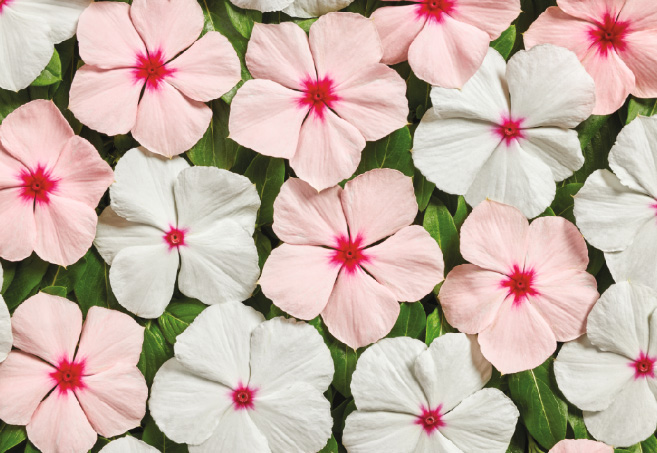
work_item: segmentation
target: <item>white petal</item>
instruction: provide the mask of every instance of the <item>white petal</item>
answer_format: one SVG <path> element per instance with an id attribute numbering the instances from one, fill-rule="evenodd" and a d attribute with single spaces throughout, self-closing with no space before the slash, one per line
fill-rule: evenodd
<path id="1" fill-rule="evenodd" d="M 537 157 L 551 168 L 554 181 L 561 181 L 569 177 L 584 164 L 584 160 L 577 132 L 573 130 L 549 127 L 541 127 L 522 130 L 526 140 L 521 140 L 521 147 L 528 153 Z"/>
<path id="2" fill-rule="evenodd" d="M 507 68 L 507 77 L 511 99 L 511 111 L 514 118 L 524 118 L 523 127 L 554 126 L 564 128 L 573 128 L 590 116 L 595 104 L 595 84 L 574 53 L 567 49 L 547 44 L 536 46 L 528 51 L 519 51 L 509 60 Z"/>
<path id="3" fill-rule="evenodd" d="M 480 121 L 459 118 L 441 119 L 434 110 L 428 110 L 416 130 L 414 139 L 412 156 L 415 165 L 427 179 L 434 183 L 440 189 L 452 194 L 465 194 L 481 169 L 499 144 L 501 140 L 494 135 L 492 124 Z M 447 167 L 451 171 L 444 171 Z"/>
<path id="4" fill-rule="evenodd" d="M 402 412 L 417 416 L 422 413 L 421 407 L 427 407 L 428 403 L 421 387 L 413 373 L 413 369 L 416 358 L 427 349 L 423 342 L 405 337 L 399 337 L 391 339 L 384 339 L 370 347 L 359 358 L 356 369 L 352 376 L 351 389 L 358 410 Z"/>
<path id="5" fill-rule="evenodd" d="M 605 257 L 606 263 L 614 280 L 618 282 L 628 280 L 634 283 L 645 285 L 657 290 L 657 266 L 655 262 L 655 256 L 657 256 L 657 223 L 653 220 L 649 220 L 639 229 L 630 245 L 624 250 L 620 252 L 616 252 L 604 253 Z"/>
<path id="6" fill-rule="evenodd" d="M 467 336 L 462 333 L 449 333 L 434 340 L 428 350 L 421 353 L 415 361 L 414 372 L 426 395 L 432 409 L 442 404 L 442 412 L 449 411 L 475 392 L 483 388 L 490 378 L 492 371 L 492 366 L 483 356 L 475 336 Z"/>
<path id="7" fill-rule="evenodd" d="M 633 190 L 621 184 L 617 176 L 607 170 L 597 170 L 589 176 L 584 185 L 575 196 L 574 211 L 578 226 L 586 239 L 592 245 L 606 252 L 619 251 L 624 250 L 636 237 L 639 230 L 650 220 L 654 220 L 657 212 L 653 206 L 656 201 L 647 195 Z"/>
<path id="8" fill-rule="evenodd" d="M 42 20 L 47 23 L 50 29 L 49 36 L 53 43 L 58 43 L 70 38 L 75 34 L 77 28 L 78 20 L 81 14 L 90 4 L 92 0 L 23 0 L 17 3 L 20 5 L 20 12 L 27 14 L 33 15 L 35 20 Z"/>
<path id="9" fill-rule="evenodd" d="M 554 370 L 558 386 L 568 400 L 579 408 L 585 410 L 601 410 L 606 408 L 610 405 L 614 398 L 634 376 L 634 369 L 630 367 L 628 359 L 615 353 L 603 352 L 593 345 L 585 334 L 578 339 L 564 344 L 561 349 L 554 363 Z"/>
<path id="10" fill-rule="evenodd" d="M 128 435 L 125 436 L 125 437 L 112 441 L 102 448 L 99 453 L 160 453 L 159 450 L 149 445 L 142 441 Z"/>
<path id="11" fill-rule="evenodd" d="M 508 147 L 504 142 L 500 144 L 479 172 L 465 196 L 466 201 L 472 206 L 476 206 L 484 200 L 489 199 L 513 206 L 521 210 L 526 217 L 532 218 L 542 213 L 551 203 L 555 196 L 556 188 L 550 168 L 542 161 L 521 149 L 518 143 L 514 140 Z"/>
<path id="12" fill-rule="evenodd" d="M 229 389 L 218 383 L 206 380 L 189 371 L 175 359 L 170 359 L 162 365 L 156 374 L 153 382 L 149 404 L 150 413 L 158 426 L 167 437 L 177 442 L 199 444 L 207 440 L 212 434 L 218 425 L 222 414 L 232 406 L 232 402 Z"/>
<path id="13" fill-rule="evenodd" d="M 443 417 L 445 425 L 439 429 L 442 434 L 464 452 L 477 451 L 496 452 L 505 453 L 513 435 L 519 415 L 518 410 L 511 400 L 498 389 L 488 388 L 477 392 L 466 399 Z"/>
<path id="14" fill-rule="evenodd" d="M 273 453 L 298 453 L 318 451 L 324 447 L 330 438 L 333 422 L 330 411 L 330 405 L 322 393 L 309 384 L 301 382 L 277 391 L 256 396 L 254 400 L 255 407 L 250 413 L 252 420 L 267 439 L 270 448 Z"/>
<path id="15" fill-rule="evenodd" d="M 193 167 L 181 171 L 174 185 L 174 190 L 177 209 L 179 226 L 192 226 L 196 229 L 202 230 L 224 219 L 229 219 L 240 225 L 252 235 L 254 231 L 256 218 L 260 204 L 260 199 L 253 183 L 246 177 L 222 169 L 210 167 Z"/>
<path id="16" fill-rule="evenodd" d="M 458 118 L 480 120 L 496 123 L 509 111 L 509 96 L 505 78 L 506 64 L 503 57 L 495 50 L 490 48 L 480 68 L 461 89 L 448 89 L 434 86 L 431 91 L 431 97 L 435 113 L 442 118 Z"/>
<path id="17" fill-rule="evenodd" d="M 444 453 L 463 453 L 463 451 L 456 446 L 453 442 L 448 439 L 439 431 L 435 431 L 429 436 L 425 435 L 421 436 L 417 446 L 413 453 L 433 453 L 437 452 Z"/>
<path id="18" fill-rule="evenodd" d="M 599 299 L 589 314 L 587 322 L 587 333 L 591 342 L 601 350 L 623 355 L 630 360 L 635 360 L 642 352 L 648 352 L 650 330 L 649 329 L 649 317 L 657 306 L 657 292 L 646 286 L 621 282 L 610 287 Z"/>
<path id="19" fill-rule="evenodd" d="M 231 0 L 232 3 L 240 8 L 256 10 L 263 12 L 281 11 L 286 7 L 293 3 L 294 0 Z"/>
<path id="20" fill-rule="evenodd" d="M 159 245 L 148 245 L 131 247 L 124 249 L 115 256 L 109 274 L 110 284 L 118 302 L 129 311 L 143 318 L 157 318 L 162 314 L 172 298 L 179 261 L 178 253 L 174 250 L 168 250 L 168 246 L 164 243 Z"/>
<path id="21" fill-rule="evenodd" d="M 615 144 L 609 154 L 609 166 L 619 178 L 622 184 L 639 192 L 650 194 L 653 199 L 657 197 L 657 118 L 640 116 L 624 127 L 618 135 Z"/>
<path id="22" fill-rule="evenodd" d="M 249 415 L 249 411 L 228 409 L 224 413 L 221 418 L 217 427 L 209 439 L 199 445 L 189 445 L 189 453 L 247 452 L 252 453 L 269 453 L 270 451 L 267 440 L 254 423 Z"/>
<path id="23" fill-rule="evenodd" d="M 260 388 L 266 388 L 267 392 L 287 387 L 296 382 L 304 382 L 312 386 L 319 392 L 326 392 L 333 378 L 334 367 L 330 352 L 317 330 L 308 324 L 291 319 L 279 317 L 268 321 L 255 328 L 251 337 L 251 351 L 250 362 L 251 376 L 250 385 Z"/>
<path id="24" fill-rule="evenodd" d="M 346 420 L 343 436 L 343 443 L 349 453 L 379 453 L 384 452 L 407 453 L 415 453 L 417 445 L 420 439 L 424 435 L 422 427 L 416 423 L 417 417 L 407 414 L 392 412 L 365 412 L 358 410 L 349 415 Z"/>
<path id="25" fill-rule="evenodd" d="M 11 325 L 11 317 L 4 299 L 0 295 L 0 362 L 4 361 L 7 357 L 12 348 L 13 340 Z M 0 287 L 2 283 L 2 271 L 0 266 Z"/>
<path id="26" fill-rule="evenodd" d="M 249 383 L 250 370 L 249 365 L 251 334 L 264 320 L 263 316 L 253 309 L 242 304 L 222 304 L 206 308 L 183 333 L 178 336 L 174 347 L 176 358 L 189 370 L 201 377 L 214 381 L 219 382 L 232 389 L 236 388 L 241 384 L 245 385 Z"/>
<path id="27" fill-rule="evenodd" d="M 185 246 L 180 247 L 181 263 L 179 278 L 179 289 L 185 295 L 196 298 L 207 304 L 244 301 L 252 294 L 260 273 L 257 250 L 251 234 L 239 225 L 230 220 L 224 220 L 197 231 L 193 225 L 185 236 Z"/>
<path id="28" fill-rule="evenodd" d="M 341 10 L 351 4 L 355 0 L 296 0 L 282 11 L 292 17 L 307 18 L 317 17 L 329 12 Z"/>
<path id="29" fill-rule="evenodd" d="M 651 436 L 657 427 L 657 402 L 643 379 L 631 381 L 616 397 L 611 405 L 605 410 L 598 412 L 590 412 L 584 411 L 583 416 L 587 428 L 593 437 L 606 443 L 618 447 L 630 446 Z"/>
<path id="30" fill-rule="evenodd" d="M 176 226 L 176 207 L 173 192 L 173 188 L 176 178 L 181 171 L 190 165 L 182 158 L 169 159 L 150 152 L 142 148 L 136 148 L 129 151 L 120 159 L 115 168 L 115 183 L 110 187 L 111 201 L 111 206 L 118 215 L 136 223 L 142 223 L 154 226 L 166 231 L 172 226 Z"/>

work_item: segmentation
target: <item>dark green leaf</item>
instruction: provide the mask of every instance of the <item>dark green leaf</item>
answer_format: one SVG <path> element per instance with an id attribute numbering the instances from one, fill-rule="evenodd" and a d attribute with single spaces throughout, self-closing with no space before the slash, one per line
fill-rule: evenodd
<path id="1" fill-rule="evenodd" d="M 418 206 L 419 211 L 424 211 L 429 203 L 431 196 L 436 185 L 427 180 L 419 171 L 420 170 L 414 169 L 415 173 L 413 179 L 415 195 L 417 200 Z"/>
<path id="2" fill-rule="evenodd" d="M 85 256 L 86 265 L 83 272 L 79 279 L 76 280 L 73 289 L 80 307 L 84 314 L 93 306 L 98 306 L 115 309 L 120 307 L 111 289 L 109 279 L 109 267 L 98 253 L 94 247 L 87 252 Z"/>
<path id="3" fill-rule="evenodd" d="M 459 234 L 455 224 L 454 219 L 446 206 L 438 198 L 433 198 L 427 207 L 424 214 L 423 226 L 438 243 L 442 251 L 444 259 L 446 272 L 450 271 L 453 267 L 460 263 L 461 260 L 459 248 Z"/>
<path id="4" fill-rule="evenodd" d="M 457 207 L 455 213 L 453 217 L 456 228 L 460 231 L 461 227 L 463 224 L 469 213 L 468 211 L 468 207 L 465 200 L 463 196 L 458 196 L 457 203 Z"/>
<path id="5" fill-rule="evenodd" d="M 567 219 L 573 223 L 575 223 L 575 218 L 573 213 L 574 201 L 574 197 L 584 184 L 582 183 L 571 183 L 557 188 L 555 198 L 551 206 L 553 211 L 557 216 L 561 216 Z"/>
<path id="6" fill-rule="evenodd" d="M 338 444 L 334 436 L 331 436 L 326 446 L 319 451 L 318 453 L 338 453 Z"/>
<path id="7" fill-rule="evenodd" d="M 16 92 L 5 90 L 0 89 L 0 124 L 4 118 L 14 110 L 24 104 L 30 101 L 29 93 L 25 90 L 23 90 Z"/>
<path id="8" fill-rule="evenodd" d="M 153 419 L 149 416 L 145 426 L 142 437 L 142 441 L 156 448 L 161 452 L 166 453 L 188 453 L 188 446 L 184 444 L 179 444 L 174 442 L 165 436 L 156 424 Z"/>
<path id="9" fill-rule="evenodd" d="M 263 267 L 272 250 L 271 240 L 259 230 L 254 233 L 254 238 L 259 258 L 259 265 L 262 270 Z"/>
<path id="10" fill-rule="evenodd" d="M 1 265 L 3 269 L 3 280 L 0 284 L 0 293 L 4 293 L 10 285 L 16 273 L 17 263 L 8 261 L 3 261 Z"/>
<path id="11" fill-rule="evenodd" d="M 498 51 L 507 61 L 513 49 L 516 39 L 516 29 L 515 25 L 511 25 L 508 29 L 503 32 L 495 41 L 491 42 L 491 47 Z"/>
<path id="12" fill-rule="evenodd" d="M 285 178 L 285 164 L 283 159 L 269 157 L 261 155 L 257 155 L 253 160 L 247 169 L 244 175 L 248 177 L 256 186 L 257 191 L 261 199 L 261 205 L 256 222 L 258 226 L 269 224 L 273 222 L 273 205 L 283 183 Z"/>
<path id="13" fill-rule="evenodd" d="M 229 133 L 228 129 L 229 107 L 223 100 L 216 100 L 210 103 L 213 113 L 212 121 L 202 138 L 187 152 L 188 157 L 194 165 L 211 166 L 229 170 L 233 167 L 240 146 L 232 140 L 228 138 Z"/>
<path id="14" fill-rule="evenodd" d="M 409 71 L 409 75 L 406 77 L 407 87 L 407 96 L 409 104 L 410 114 L 409 121 L 414 122 L 421 120 L 425 113 L 432 107 L 432 103 L 430 95 L 431 89 L 431 85 L 417 78 L 413 72 Z"/>
<path id="15" fill-rule="evenodd" d="M 630 447 L 625 448 L 621 449 L 615 449 L 615 453 L 657 453 L 657 440 L 654 435 L 647 439 Z"/>
<path id="16" fill-rule="evenodd" d="M 524 427 L 521 423 L 517 423 L 515 432 L 513 436 L 507 449 L 507 453 L 526 453 L 527 438 L 526 431 Z"/>
<path id="17" fill-rule="evenodd" d="M 430 345 L 433 341 L 433 340 L 447 333 L 457 332 L 446 320 L 440 304 L 426 319 L 426 329 L 425 344 Z"/>
<path id="18" fill-rule="evenodd" d="M 162 332 L 166 339 L 170 344 L 174 344 L 177 336 L 181 334 L 207 306 L 199 301 L 193 299 L 189 299 L 182 302 L 174 302 L 170 303 L 164 313 L 158 319 L 158 323 Z"/>
<path id="19" fill-rule="evenodd" d="M 66 287 L 58 286 L 49 286 L 42 289 L 41 292 L 48 294 L 66 298 L 68 292 Z"/>
<path id="20" fill-rule="evenodd" d="M 573 407 L 569 407 L 568 418 L 568 424 L 573 431 L 573 435 L 575 439 L 589 439 L 591 438 L 588 432 L 583 419 L 582 412 L 578 409 Z"/>
<path id="21" fill-rule="evenodd" d="M 38 286 L 46 272 L 49 264 L 41 260 L 36 254 L 32 254 L 31 256 L 21 262 L 17 267 L 15 276 L 7 291 L 3 295 L 9 309 L 12 313 L 14 309 L 28 297 L 36 292 Z"/>
<path id="22" fill-rule="evenodd" d="M 52 85 L 62 80 L 62 69 L 60 57 L 58 52 L 55 49 L 50 61 L 46 67 L 37 78 L 37 79 L 32 82 L 31 86 L 47 86 Z"/>
<path id="23" fill-rule="evenodd" d="M 396 131 L 384 138 L 375 142 L 368 142 L 362 154 L 361 160 L 355 174 L 358 175 L 370 170 L 377 168 L 390 168 L 398 170 L 411 178 L 415 173 L 411 155 L 412 138 L 408 128 L 405 127 Z"/>
<path id="24" fill-rule="evenodd" d="M 23 442 L 26 438 L 26 432 L 24 426 L 17 426 L 1 423 L 0 428 L 0 453 L 3 453 L 16 446 Z"/>
<path id="25" fill-rule="evenodd" d="M 425 328 L 426 321 L 426 317 L 423 306 L 419 301 L 414 303 L 402 303 L 400 306 L 400 313 L 396 322 L 387 337 L 391 338 L 396 337 L 405 336 L 418 339 Z"/>
<path id="26" fill-rule="evenodd" d="M 628 124 L 638 116 L 640 115 L 645 116 L 653 116 L 657 111 L 657 99 L 642 99 L 631 97 L 628 104 L 628 112 L 625 124 Z"/>
<path id="27" fill-rule="evenodd" d="M 144 337 L 144 341 L 141 355 L 137 366 L 145 377 L 149 388 L 157 371 L 163 363 L 173 356 L 173 348 L 168 344 L 164 335 L 156 323 L 152 321 L 148 321 L 145 327 Z"/>

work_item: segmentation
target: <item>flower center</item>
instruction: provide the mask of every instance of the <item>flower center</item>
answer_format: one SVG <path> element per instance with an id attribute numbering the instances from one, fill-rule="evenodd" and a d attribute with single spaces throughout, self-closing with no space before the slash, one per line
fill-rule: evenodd
<path id="1" fill-rule="evenodd" d="M 454 8 L 456 0 L 424 0 L 417 5 L 417 11 L 416 13 L 419 19 L 434 21 L 440 24 L 444 19 L 443 15 L 451 12 Z"/>
<path id="2" fill-rule="evenodd" d="M 319 118 L 323 118 L 325 109 L 328 108 L 332 108 L 334 102 L 340 100 L 334 91 L 334 81 L 328 77 L 315 81 L 309 78 L 303 82 L 304 87 L 303 91 L 304 95 L 299 100 L 300 107 L 305 108 L 310 108 Z"/>
<path id="3" fill-rule="evenodd" d="M 84 369 L 85 365 L 83 361 L 77 362 L 76 361 L 70 362 L 66 359 L 62 359 L 58 364 L 56 370 L 50 373 L 50 377 L 55 381 L 59 392 L 61 393 L 65 393 L 71 390 L 81 389 L 85 387 L 83 380 L 84 374 Z"/>
<path id="4" fill-rule="evenodd" d="M 602 22 L 597 23 L 593 28 L 589 30 L 589 35 L 593 44 L 598 46 L 598 53 L 605 55 L 610 51 L 615 49 L 621 51 L 625 49 L 626 45 L 625 38 L 627 34 L 629 26 L 629 22 L 618 22 L 611 14 L 606 13 Z"/>
<path id="5" fill-rule="evenodd" d="M 174 70 L 168 68 L 163 58 L 161 50 L 147 55 L 139 54 L 137 56 L 137 63 L 134 70 L 134 76 L 138 82 L 145 82 L 148 89 L 157 89 L 162 81 L 168 76 L 173 74 Z"/>
<path id="6" fill-rule="evenodd" d="M 342 236 L 335 239 L 336 244 L 333 255 L 331 259 L 333 263 L 345 268 L 348 273 L 353 273 L 358 265 L 363 262 L 367 262 L 369 258 L 364 252 L 363 247 L 361 247 L 362 239 L 359 235 L 355 240 Z"/>
<path id="7" fill-rule="evenodd" d="M 254 400 L 257 390 L 249 388 L 248 386 L 243 386 L 241 383 L 237 388 L 233 390 L 232 394 L 233 404 L 235 410 L 252 409 L 254 408 Z"/>
<path id="8" fill-rule="evenodd" d="M 514 140 L 524 137 L 521 126 L 525 119 L 513 119 L 509 117 L 503 117 L 502 121 L 497 125 L 495 126 L 494 131 L 495 134 L 508 145 Z"/>
<path id="9" fill-rule="evenodd" d="M 4 6 L 8 5 L 13 0 L 0 0 L 0 14 L 2 11 Z"/>
<path id="10" fill-rule="evenodd" d="M 533 281 L 536 273 L 532 270 L 520 270 L 519 265 L 514 265 L 513 272 L 509 275 L 501 282 L 501 286 L 508 289 L 508 296 L 513 296 L 515 305 L 522 303 L 529 295 L 536 295 L 539 293 L 533 287 Z"/>
<path id="11" fill-rule="evenodd" d="M 416 417 L 415 423 L 422 426 L 426 434 L 431 434 L 435 430 L 446 425 L 442 418 L 441 410 L 443 405 L 439 405 L 436 409 L 431 410 L 424 407 L 421 408 L 422 413 Z"/>
<path id="12" fill-rule="evenodd" d="M 21 187 L 22 188 L 21 196 L 25 201 L 48 204 L 49 202 L 49 196 L 57 187 L 59 181 L 51 176 L 50 172 L 46 170 L 44 166 L 40 165 L 35 170 L 31 171 L 24 169 L 21 171 L 20 178 L 22 182 Z"/>
<path id="13" fill-rule="evenodd" d="M 650 357 L 642 351 L 638 358 L 629 364 L 629 365 L 635 369 L 635 380 L 641 378 L 655 378 L 654 368 L 657 357 Z"/>
<path id="14" fill-rule="evenodd" d="M 186 229 L 181 229 L 171 226 L 169 230 L 164 236 L 164 241 L 169 245 L 169 250 L 182 246 L 186 245 L 185 242 L 185 237 Z"/>

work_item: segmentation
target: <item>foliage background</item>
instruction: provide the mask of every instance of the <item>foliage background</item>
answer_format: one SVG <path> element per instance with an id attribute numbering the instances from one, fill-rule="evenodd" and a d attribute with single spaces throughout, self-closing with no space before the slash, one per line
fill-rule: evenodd
<path id="1" fill-rule="evenodd" d="M 409 125 L 376 142 L 368 142 L 356 174 L 378 167 L 394 168 L 413 178 L 419 209 L 416 223 L 424 226 L 439 244 L 444 254 L 447 272 L 464 261 L 459 252 L 459 230 L 470 210 L 463 198 L 439 191 L 414 168 L 411 157 L 412 135 L 423 114 L 431 107 L 430 86 L 413 76 L 406 62 L 394 67 L 407 82 L 407 95 L 410 106 Z M 567 402 L 556 386 L 552 367 L 553 357 L 535 369 L 507 376 L 495 372 L 488 386 L 499 388 L 512 398 L 522 416 L 507 452 L 545 452 L 563 438 L 590 438 L 579 410 Z M 258 155 L 227 138 L 230 105 L 237 88 L 210 104 L 214 114 L 210 127 L 200 141 L 183 156 L 195 165 L 216 166 L 247 176 L 256 186 L 262 201 L 254 236 L 262 265 L 279 241 L 272 229 L 273 203 L 283 182 L 293 174 L 285 160 Z M 66 268 L 44 262 L 34 255 L 19 263 L 3 261 L 4 277 L 2 293 L 11 312 L 24 300 L 39 291 L 66 297 L 78 303 L 84 314 L 94 305 L 125 311 L 116 301 L 108 281 L 108 267 L 93 247 L 80 261 Z M 126 151 L 139 145 L 130 135 L 106 136 L 84 126 L 67 110 L 68 94 L 75 71 L 82 65 L 75 37 L 58 45 L 49 65 L 31 86 L 18 92 L 0 90 L 0 121 L 16 108 L 34 99 L 52 99 L 62 111 L 77 134 L 89 140 L 112 168 Z M 630 98 L 619 111 L 611 115 L 591 117 L 578 127 L 579 138 L 586 161 L 582 168 L 558 186 L 554 203 L 542 214 L 563 216 L 573 222 L 573 197 L 594 170 L 608 167 L 607 156 L 620 129 L 639 114 L 651 115 L 657 112 L 657 101 Z M 136 319 L 145 327 L 144 344 L 139 366 L 150 386 L 158 367 L 172 356 L 175 339 L 206 306 L 185 296 L 176 290 L 172 302 L 160 318 L 153 320 Z M 334 340 L 318 318 L 311 321 L 325 339 L 335 364 L 335 377 L 326 395 L 330 402 L 334 421 L 333 436 L 321 453 L 345 452 L 340 442 L 346 416 L 356 408 L 348 386 L 362 348 L 356 351 Z M 243 81 L 251 78 L 244 64 L 244 57 L 254 22 L 275 23 L 293 20 L 282 13 L 264 13 L 241 10 L 226 0 L 199 0 L 205 15 L 205 31 L 217 30 L 228 38 L 241 58 Z M 430 343 L 434 338 L 454 330 L 445 320 L 437 299 L 438 288 L 417 303 L 402 303 L 400 317 L 388 337 L 409 336 Z M 522 34 L 544 9 L 557 3 L 553 0 L 522 0 L 522 14 L 492 45 L 507 59 L 522 47 Z M 148 414 L 140 427 L 130 433 L 167 453 L 187 453 L 187 447 L 166 439 Z M 1 423 L 0 428 L 0 453 L 38 452 L 27 439 L 24 428 Z M 600 294 L 613 283 L 600 251 L 589 246 L 589 272 L 596 277 Z M 270 317 L 286 315 L 268 300 L 258 289 L 246 303 Z M 345 10 L 368 16 L 384 3 L 379 0 L 357 0 Z M 641 443 L 616 452 L 657 452 L 657 440 L 654 435 Z M 307 31 L 315 19 L 294 21 Z M 92 452 L 100 450 L 109 440 L 100 437 Z M 107 193 L 97 209 L 98 214 L 110 203 Z M 396 5 L 386 1 L 385 6 Z"/>

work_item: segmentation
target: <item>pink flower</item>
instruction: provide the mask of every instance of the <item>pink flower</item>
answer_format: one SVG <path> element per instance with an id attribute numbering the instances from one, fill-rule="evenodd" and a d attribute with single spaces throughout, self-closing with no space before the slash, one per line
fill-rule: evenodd
<path id="1" fill-rule="evenodd" d="M 7 116 L 0 127 L 0 223 L 0 257 L 16 262 L 27 257 L 34 251 L 44 260 L 63 266 L 72 264 L 85 254 L 91 246 L 95 235 L 97 220 L 95 209 L 100 199 L 113 180 L 113 173 L 109 165 L 101 159 L 96 150 L 88 141 L 76 135 L 55 105 L 51 101 L 36 100 L 22 106 Z"/>
<path id="2" fill-rule="evenodd" d="M 650 98 L 657 97 L 657 78 L 653 77 L 657 69 L 657 60 L 654 56 L 654 50 L 657 45 L 657 3 L 643 0 L 614 0 L 600 1 L 558 0 L 558 7 L 550 7 L 536 20 L 524 35 L 525 47 L 529 48 L 542 43 L 550 43 L 567 48 L 575 52 L 582 63 L 595 81 L 597 101 L 593 114 L 608 114 L 620 109 L 629 93 L 642 98 Z"/>
<path id="3" fill-rule="evenodd" d="M 240 64 L 236 53 L 227 39 L 218 32 L 209 32 L 199 39 L 204 23 L 203 11 L 196 0 L 134 0 L 131 6 L 121 2 L 95 2 L 81 15 L 78 28 L 80 55 L 86 64 L 76 72 L 70 95 L 70 109 L 83 124 L 109 135 L 125 134 L 131 131 L 135 139 L 151 151 L 170 157 L 187 151 L 202 137 L 211 120 L 212 110 L 203 103 L 219 97 L 234 87 L 240 79 Z"/>
<path id="4" fill-rule="evenodd" d="M 580 439 L 576 440 L 572 439 L 566 439 L 557 443 L 548 453 L 613 453 L 614 451 L 613 447 L 607 445 L 601 442 L 585 439 Z"/>
<path id="5" fill-rule="evenodd" d="M 272 252 L 264 267 L 260 282 L 263 293 L 279 307 L 297 318 L 308 320 L 321 315 L 332 335 L 353 348 L 361 347 L 376 341 L 389 333 L 399 314 L 399 301 L 417 301 L 432 290 L 443 278 L 444 267 L 440 247 L 423 228 L 412 224 L 418 211 L 411 180 L 396 170 L 376 169 L 361 175 L 346 183 L 344 190 L 337 186 L 319 193 L 303 181 L 292 177 L 283 186 L 274 204 L 274 232 L 284 243 Z"/>
<path id="6" fill-rule="evenodd" d="M 41 451 L 48 453 L 66 452 L 73 453 L 88 451 L 96 442 L 97 433 L 105 437 L 113 437 L 138 426 L 145 413 L 146 400 L 148 391 L 144 377 L 136 367 L 142 347 L 144 329 L 128 316 L 119 312 L 99 307 L 90 308 L 83 326 L 80 308 L 72 302 L 60 297 L 40 293 L 23 302 L 15 311 L 12 320 L 15 348 L 0 366 L 0 418 L 8 424 L 26 426 L 28 438 Z"/>
<path id="7" fill-rule="evenodd" d="M 414 4 L 379 8 L 371 15 L 383 42 L 384 52 L 382 62 L 389 64 L 396 64 L 407 60 L 416 76 L 432 85 L 447 88 L 461 88 L 479 68 L 486 55 L 490 41 L 495 40 L 511 23 L 520 14 L 520 0 L 408 0 Z"/>
<path id="8" fill-rule="evenodd" d="M 595 278 L 586 272 L 588 254 L 585 242 L 575 226 L 562 217 L 544 217 L 534 220 L 531 225 L 518 209 L 495 202 L 485 201 L 475 208 L 462 226 L 461 235 L 461 254 L 471 263 L 455 267 L 448 275 L 441 289 L 439 297 L 448 322 L 464 333 L 477 334 L 483 355 L 503 374 L 518 372 L 536 367 L 545 361 L 556 349 L 556 342 L 573 340 L 585 333 L 587 315 L 598 298 Z"/>
<path id="9" fill-rule="evenodd" d="M 246 63 L 255 80 L 248 80 L 233 99 L 229 124 L 230 135 L 235 141 L 264 155 L 290 159 L 290 164 L 298 176 L 318 190 L 332 186 L 352 175 L 357 167 L 366 142 L 382 138 L 407 124 L 408 104 L 405 96 L 406 84 L 395 71 L 380 63 L 383 52 L 376 30 L 371 21 L 361 15 L 349 13 L 328 13 L 312 25 L 309 36 L 295 24 L 255 25 L 246 55 Z"/>

